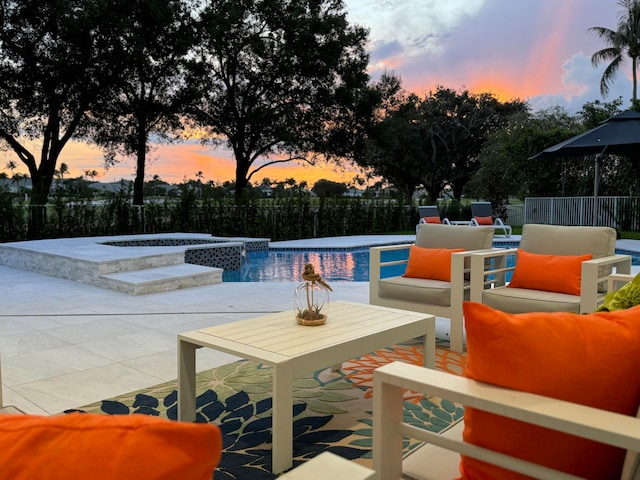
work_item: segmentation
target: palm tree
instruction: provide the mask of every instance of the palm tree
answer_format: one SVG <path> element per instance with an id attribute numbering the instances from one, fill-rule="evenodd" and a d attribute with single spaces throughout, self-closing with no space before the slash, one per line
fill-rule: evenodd
<path id="1" fill-rule="evenodd" d="M 595 68 L 602 62 L 606 61 L 610 62 L 603 73 L 600 85 L 600 90 L 603 97 L 608 94 L 612 83 L 615 76 L 624 62 L 626 54 L 632 61 L 633 90 L 632 95 L 632 109 L 638 109 L 637 90 L 637 69 L 640 56 L 640 0 L 618 0 L 620 10 L 618 16 L 617 31 L 604 27 L 593 27 L 588 30 L 604 41 L 607 47 L 594 53 L 591 59 L 592 64 Z"/>

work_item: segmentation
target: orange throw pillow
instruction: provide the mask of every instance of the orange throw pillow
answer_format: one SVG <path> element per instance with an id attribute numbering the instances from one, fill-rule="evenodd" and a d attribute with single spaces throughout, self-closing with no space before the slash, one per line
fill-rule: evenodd
<path id="1" fill-rule="evenodd" d="M 220 460 L 222 448 L 221 432 L 216 425 L 199 423 L 184 423 L 141 414 L 125 415 L 106 415 L 73 413 L 66 415 L 44 417 L 32 415 L 2 415 L 0 422 L 0 462 L 3 477 L 15 480 L 28 480 L 36 478 L 45 478 L 49 480 L 84 479 L 99 480 L 153 480 L 180 479 L 211 480 L 215 468 Z"/>
<path id="2" fill-rule="evenodd" d="M 411 245 L 409 255 L 408 262 L 404 277 L 421 278 L 451 282 L 451 254 L 457 252 L 464 252 L 463 248 L 455 249 L 432 249 Z"/>
<path id="3" fill-rule="evenodd" d="M 441 224 L 442 222 L 440 218 L 438 217 L 423 217 L 424 222 L 430 224 Z"/>
<path id="4" fill-rule="evenodd" d="M 582 262 L 592 259 L 592 253 L 578 256 L 564 256 L 537 254 L 518 249 L 517 259 L 513 275 L 508 287 L 530 289 L 580 295 L 581 287 L 581 274 Z"/>
<path id="5" fill-rule="evenodd" d="M 479 225 L 493 225 L 493 220 L 491 216 L 483 217 L 474 216 L 474 218 Z"/>
<path id="6" fill-rule="evenodd" d="M 478 303 L 464 302 L 464 314 L 467 340 L 466 377 L 507 388 L 529 392 L 627 415 L 634 416 L 640 402 L 640 382 L 629 380 L 637 378 L 640 371 L 640 306 L 631 309 L 582 315 L 570 313 L 540 313 L 508 314 Z M 625 454 L 624 450 L 467 407 L 464 414 L 464 440 L 468 442 L 515 456 L 584 478 L 619 478 Z M 529 478 L 462 455 L 460 467 L 463 479 L 491 478 L 508 479 Z"/>

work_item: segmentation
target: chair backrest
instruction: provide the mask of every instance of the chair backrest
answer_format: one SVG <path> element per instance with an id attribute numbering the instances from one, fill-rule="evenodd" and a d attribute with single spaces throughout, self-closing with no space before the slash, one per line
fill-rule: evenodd
<path id="1" fill-rule="evenodd" d="M 420 218 L 424 218 L 426 217 L 433 218 L 437 217 L 440 218 L 438 207 L 434 205 L 430 205 L 432 206 L 417 206 Z"/>
<path id="2" fill-rule="evenodd" d="M 520 248 L 530 253 L 554 255 L 581 255 L 591 253 L 595 259 L 615 254 L 616 236 L 615 229 L 608 227 L 578 226 L 564 226 L 533 224 L 523 225 Z"/>
<path id="3" fill-rule="evenodd" d="M 472 202 L 471 205 L 472 217 L 493 217 L 493 212 L 492 207 L 490 202 Z"/>
<path id="4" fill-rule="evenodd" d="M 491 227 L 486 227 L 431 224 L 421 224 L 418 228 L 415 245 L 425 248 L 463 248 L 466 250 L 471 250 L 488 249 L 492 248 L 493 238 L 495 230 Z"/>

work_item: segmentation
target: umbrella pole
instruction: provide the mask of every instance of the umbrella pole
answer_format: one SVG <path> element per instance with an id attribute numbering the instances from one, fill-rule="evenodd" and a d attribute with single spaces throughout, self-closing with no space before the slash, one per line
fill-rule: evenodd
<path id="1" fill-rule="evenodd" d="M 601 154 L 596 154 L 595 158 L 594 175 L 594 189 L 593 212 L 593 227 L 598 225 L 597 213 L 598 215 L 598 194 L 600 174 L 600 164 Z"/>

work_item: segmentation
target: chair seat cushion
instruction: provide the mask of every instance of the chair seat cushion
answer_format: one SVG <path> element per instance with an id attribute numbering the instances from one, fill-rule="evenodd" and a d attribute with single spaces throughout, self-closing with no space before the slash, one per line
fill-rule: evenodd
<path id="1" fill-rule="evenodd" d="M 179 422 L 141 414 L 123 415 L 103 415 L 84 413 L 74 413 L 66 415 L 44 417 L 32 415 L 5 415 L 0 420 L 0 462 L 3 478 L 15 480 L 42 478 L 53 480 L 79 479 L 106 480 L 120 479 L 159 480 L 178 478 L 201 480 L 210 480 L 221 457 L 222 441 L 220 429 L 214 424 Z"/>
<path id="2" fill-rule="evenodd" d="M 467 357 L 464 375 L 469 378 L 507 388 L 528 392 L 626 415 L 634 416 L 640 402 L 640 382 L 633 381 L 640 371 L 640 306 L 625 310 L 578 315 L 566 312 L 513 314 L 502 312 L 481 304 L 465 302 L 464 309 L 467 338 Z M 465 441 L 584 478 L 620 478 L 625 450 L 467 407 L 464 416 L 465 428 L 463 436 Z M 463 455 L 461 463 L 462 478 L 483 478 L 520 479 L 524 477 Z"/>
<path id="3" fill-rule="evenodd" d="M 575 295 L 553 292 L 520 288 L 497 287 L 483 291 L 483 296 L 482 303 L 487 305 L 497 310 L 512 313 L 543 312 L 565 312 L 580 313 L 580 297 Z"/>
<path id="4" fill-rule="evenodd" d="M 440 217 L 423 217 L 424 223 L 433 224 L 442 224 Z"/>
<path id="5" fill-rule="evenodd" d="M 433 305 L 450 306 L 451 290 L 451 283 L 438 280 L 436 280 L 398 276 L 379 280 L 379 296 L 382 298 L 391 298 L 397 300 L 421 303 Z"/>

